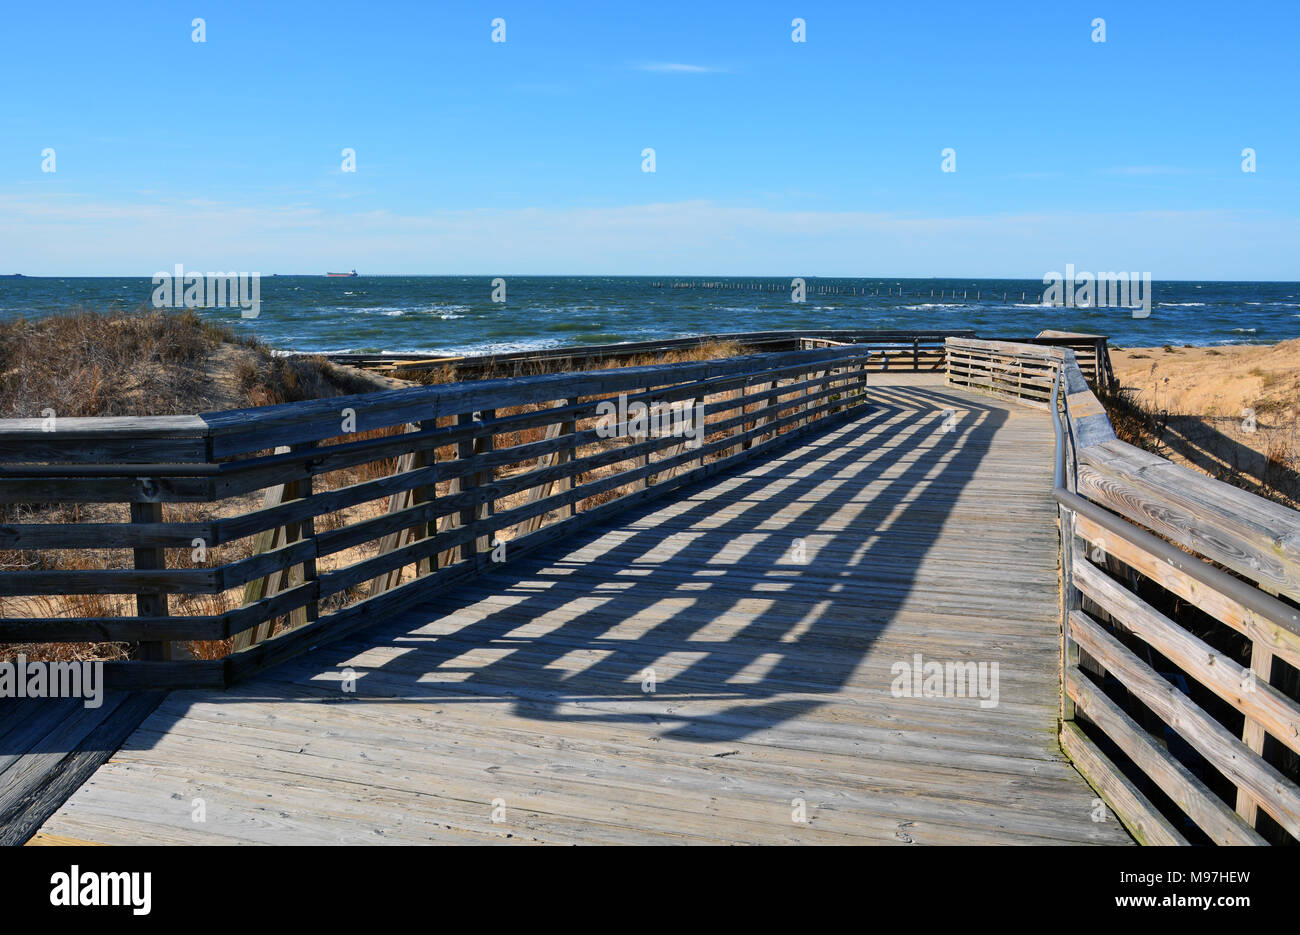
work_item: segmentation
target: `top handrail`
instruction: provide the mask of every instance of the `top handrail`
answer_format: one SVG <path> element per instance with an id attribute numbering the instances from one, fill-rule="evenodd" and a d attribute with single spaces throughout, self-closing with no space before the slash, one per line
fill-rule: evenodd
<path id="1" fill-rule="evenodd" d="M 1059 487 L 1063 488 L 1072 472 L 1081 487 L 1086 474 L 1090 497 L 1104 499 L 1106 507 L 1272 590 L 1300 600 L 1300 512 L 1172 462 L 1118 439 L 1103 405 L 1089 387 L 1071 349 L 1054 348 L 1053 364 L 1042 359 L 1044 347 L 1007 342 L 949 339 L 948 346 L 988 355 L 996 361 L 989 367 L 997 379 L 968 384 L 1014 398 L 1023 391 L 1026 404 L 1062 411 L 1062 443 L 1073 441 L 1073 464 L 1062 463 Z M 1038 373 L 1011 374 L 1008 362 L 1024 358 Z"/>
<path id="2" fill-rule="evenodd" d="M 716 360 L 545 374 L 410 387 L 251 408 L 209 412 L 185 416 L 57 418 L 52 425 L 41 419 L 0 419 L 0 464 L 44 462 L 147 463 L 205 463 L 279 446 L 310 442 L 341 435 L 340 412 L 350 409 L 355 433 L 382 428 L 404 421 L 419 421 L 483 410 L 551 401 L 567 397 L 624 391 L 654 385 L 735 377 L 775 367 L 831 363 L 861 355 L 859 345 L 744 355 Z"/>
<path id="3" fill-rule="evenodd" d="M 1055 378 L 1051 411 L 1056 435 L 1056 461 L 1054 473 L 1053 495 L 1055 500 L 1070 510 L 1083 515 L 1100 525 L 1113 535 L 1139 545 L 1166 564 L 1191 577 L 1208 588 L 1226 596 L 1267 620 L 1272 621 L 1300 636 L 1300 609 L 1292 607 L 1254 585 L 1201 560 L 1197 555 L 1187 553 L 1103 506 L 1072 491 L 1064 483 L 1067 449 L 1063 438 L 1065 430 L 1056 402 L 1060 402 L 1069 419 L 1068 398 L 1059 394 L 1064 382 L 1060 375 L 1072 366 L 1078 369 L 1072 353 L 1068 352 Z"/>
<path id="4" fill-rule="evenodd" d="M 332 361 L 388 363 L 406 365 L 418 370 L 420 365 L 468 365 L 571 358 L 598 358 L 626 356 L 662 349 L 681 349 L 719 343 L 730 343 L 762 345 L 814 336 L 842 340 L 864 339 L 896 343 L 906 341 L 941 342 L 951 336 L 975 337 L 974 329 L 946 329 L 924 330 L 896 329 L 819 329 L 815 331 L 786 329 L 764 331 L 715 333 L 681 337 L 609 344 L 573 345 L 474 355 L 411 353 L 365 354 L 345 353 L 324 355 Z"/>
<path id="5" fill-rule="evenodd" d="M 1060 393 L 1062 382 L 1062 367 L 1057 367 L 1054 376 L 1050 408 L 1055 438 L 1055 451 L 1053 485 L 1054 491 L 1063 489 L 1063 483 L 1065 463 L 1065 455 L 1064 434 L 1059 410 L 1060 402 Z"/>

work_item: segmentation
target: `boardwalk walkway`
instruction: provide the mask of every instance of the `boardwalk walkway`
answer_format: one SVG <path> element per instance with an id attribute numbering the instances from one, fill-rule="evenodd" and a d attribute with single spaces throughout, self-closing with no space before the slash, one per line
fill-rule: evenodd
<path id="1" fill-rule="evenodd" d="M 1055 734 L 1059 683 L 1057 541 L 1051 497 L 1053 432 L 1047 414 L 941 385 L 937 376 L 872 376 L 874 412 L 622 517 L 618 524 L 593 528 L 391 621 L 315 651 L 225 692 L 175 691 L 43 827 L 40 839 L 128 843 L 624 842 L 629 843 L 1129 843 L 1113 814 L 1095 822 L 1094 794 L 1059 751 Z M 896 664 L 912 665 L 923 662 L 998 664 L 997 705 L 982 706 L 978 697 L 895 697 Z M 341 690 L 347 667 L 356 672 L 355 693 Z"/>

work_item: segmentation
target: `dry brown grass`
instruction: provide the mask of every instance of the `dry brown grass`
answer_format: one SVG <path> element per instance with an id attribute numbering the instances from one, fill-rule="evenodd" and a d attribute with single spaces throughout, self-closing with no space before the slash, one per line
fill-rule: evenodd
<path id="1" fill-rule="evenodd" d="M 245 356 L 236 363 L 233 377 L 248 406 L 262 406 L 296 402 L 373 391 L 378 387 L 354 370 L 336 366 L 320 355 L 287 358 L 267 353 L 251 357 Z"/>
<path id="2" fill-rule="evenodd" d="M 231 329 L 203 320 L 194 310 L 142 310 L 97 312 L 80 309 L 35 320 L 16 319 L 0 323 L 0 417 L 40 417 L 50 408 L 60 417 L 132 416 L 188 414 L 217 409 L 264 405 L 371 391 L 381 385 L 356 371 L 331 364 L 324 357 L 281 357 L 259 341 L 237 337 Z"/>
<path id="3" fill-rule="evenodd" d="M 1151 357 L 1150 349 L 1114 350 L 1114 370 L 1123 388 L 1105 401 L 1119 438 L 1225 482 L 1293 508 L 1300 507 L 1300 340 L 1270 345 L 1228 345 L 1215 348 L 1166 348 L 1167 356 Z"/>
<path id="4" fill-rule="evenodd" d="M 194 403 L 206 398 L 206 360 L 222 343 L 234 343 L 233 335 L 201 320 L 193 311 L 178 312 L 100 313 L 78 310 L 37 320 L 17 319 L 0 323 L 0 417 L 40 417 L 44 409 L 53 409 L 58 416 L 104 416 L 193 411 Z"/>
<path id="5" fill-rule="evenodd" d="M 658 365 L 712 360 L 736 356 L 747 352 L 747 348 L 736 341 L 714 341 L 692 348 L 676 349 L 660 354 L 644 354 L 624 359 L 584 360 L 576 362 L 568 358 L 522 362 L 516 361 L 503 361 L 488 369 L 474 371 L 474 379 L 489 379 L 524 376 L 533 376 L 564 371 L 569 372 Z M 403 375 L 412 381 L 424 385 L 437 385 L 467 378 L 459 375 L 455 363 L 444 363 L 427 370 L 403 370 Z"/>

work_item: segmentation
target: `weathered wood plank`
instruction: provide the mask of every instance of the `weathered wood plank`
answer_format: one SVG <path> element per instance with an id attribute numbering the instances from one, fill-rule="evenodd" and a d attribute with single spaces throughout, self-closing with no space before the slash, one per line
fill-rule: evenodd
<path id="1" fill-rule="evenodd" d="M 1110 699 L 1079 670 L 1075 668 L 1067 672 L 1066 689 L 1084 715 L 1094 723 L 1132 759 L 1214 842 L 1223 845 L 1260 845 L 1266 842 L 1162 745 L 1156 742 L 1114 702 Z"/>
<path id="2" fill-rule="evenodd" d="M 1116 440 L 1079 450 L 1079 487 L 1082 494 L 1182 544 L 1294 599 L 1300 598 L 1300 513 L 1165 460 Z"/>
<path id="3" fill-rule="evenodd" d="M 35 768 L 25 771 L 23 781 L 17 781 L 9 769 L 5 770 L 0 788 L 0 847 L 22 844 L 105 762 L 114 754 L 122 743 L 158 705 L 164 696 L 162 692 L 141 692 L 104 701 L 107 710 L 101 719 L 96 711 L 83 709 L 64 719 L 61 734 L 51 733 L 43 738 L 43 750 L 28 756 Z M 78 723 L 90 724 L 93 728 L 79 737 L 68 732 L 67 726 Z M 45 844 L 79 842 L 46 840 Z"/>
<path id="4" fill-rule="evenodd" d="M 1300 835 L 1300 788 L 1263 760 L 1177 689 L 1154 672 L 1139 658 L 1084 613 L 1075 612 L 1070 615 L 1071 635 L 1087 653 L 1102 665 L 1240 788 L 1245 788 L 1275 820 L 1293 835 Z"/>
<path id="5" fill-rule="evenodd" d="M 1253 678 L 1249 667 L 1244 667 L 1172 621 L 1134 594 L 1121 586 L 1082 556 L 1076 554 L 1073 565 L 1075 585 L 1117 623 L 1165 656 L 1192 678 L 1264 728 L 1292 750 L 1300 752 L 1300 706 L 1271 685 Z"/>
<path id="6" fill-rule="evenodd" d="M 1065 723 L 1061 735 L 1062 747 L 1101 796 L 1120 818 L 1139 843 L 1148 845 L 1183 846 L 1189 843 L 1156 808 L 1082 732 L 1075 723 Z"/>
<path id="7" fill-rule="evenodd" d="M 1188 601 L 1249 638 L 1255 646 L 1263 646 L 1300 668 L 1300 626 L 1295 622 L 1296 612 L 1276 601 L 1278 612 L 1269 617 L 1255 611 L 1205 580 L 1217 578 L 1216 569 L 1191 567 L 1199 573 L 1196 577 L 1133 542 L 1143 531 L 1134 527 L 1127 537 L 1114 534 L 1083 514 L 1075 514 L 1076 531 L 1092 547 L 1123 562 L 1172 593 Z"/>

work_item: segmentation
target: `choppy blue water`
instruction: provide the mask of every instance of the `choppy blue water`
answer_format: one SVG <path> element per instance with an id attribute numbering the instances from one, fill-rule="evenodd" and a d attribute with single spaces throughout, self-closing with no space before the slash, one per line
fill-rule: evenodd
<path id="1" fill-rule="evenodd" d="M 727 332 L 815 328 L 971 329 L 988 338 L 1024 336 L 1051 329 L 1107 334 L 1116 345 L 1270 343 L 1300 336 L 1300 283 L 1154 282 L 1151 317 L 1136 320 L 1127 309 L 1083 309 L 1042 306 L 1043 284 L 1038 280 L 954 280 L 808 279 L 805 303 L 790 302 L 790 279 L 721 278 L 706 280 L 718 288 L 703 288 L 704 281 L 651 277 L 506 277 L 506 303 L 492 302 L 492 277 L 262 276 L 259 318 L 243 319 L 237 309 L 201 309 L 202 313 L 286 351 L 474 353 Z M 0 318 L 34 317 L 78 307 L 134 309 L 151 301 L 153 282 L 143 278 L 0 278 Z"/>

